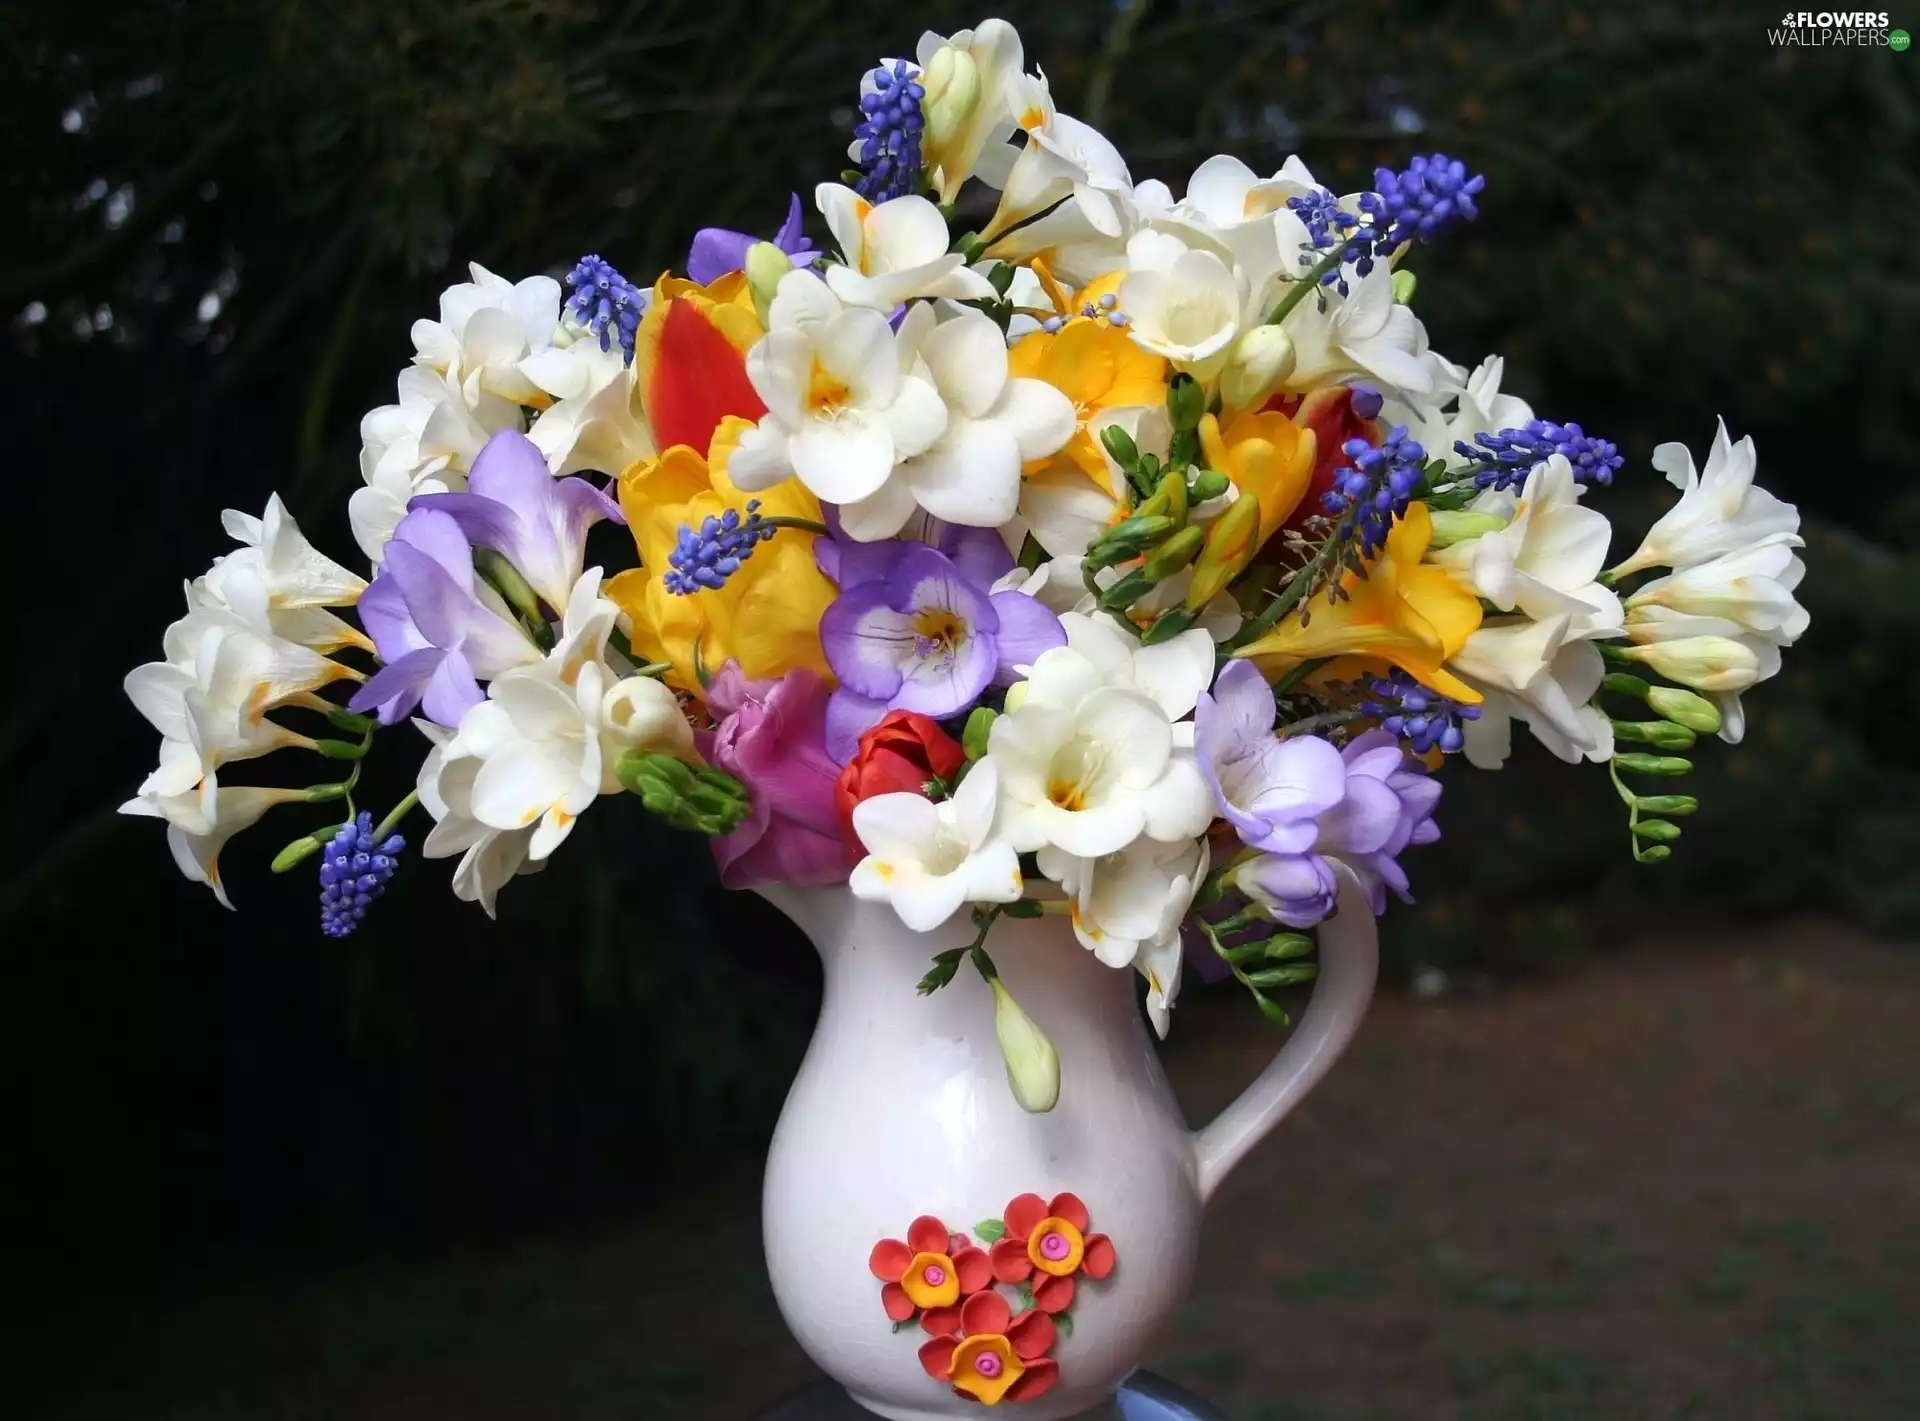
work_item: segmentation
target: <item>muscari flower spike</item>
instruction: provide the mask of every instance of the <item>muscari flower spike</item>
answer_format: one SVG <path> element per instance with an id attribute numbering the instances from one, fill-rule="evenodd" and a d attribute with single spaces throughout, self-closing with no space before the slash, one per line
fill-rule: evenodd
<path id="1" fill-rule="evenodd" d="M 358 926 L 372 900 L 380 896 L 397 868 L 397 856 L 405 849 L 405 838 L 395 833 L 376 843 L 372 815 L 362 811 L 353 824 L 344 825 L 326 845 L 319 869 L 322 932 L 337 939 L 349 935 Z"/>
<path id="2" fill-rule="evenodd" d="M 1130 324 L 1130 317 L 1124 312 L 1117 310 L 1118 298 L 1114 293 L 1106 293 L 1095 302 L 1091 301 L 1084 303 L 1077 314 L 1082 317 L 1123 329 Z M 1069 316 L 1057 314 L 1041 322 L 1041 331 L 1051 334 L 1060 331 L 1068 321 Z"/>
<path id="3" fill-rule="evenodd" d="M 684 524 L 678 531 L 676 546 L 669 554 L 670 566 L 661 579 L 674 595 L 688 596 L 703 588 L 718 589 L 750 557 L 758 543 L 771 539 L 778 530 L 763 520 L 758 499 L 747 503 L 747 516 L 743 522 L 738 511 L 730 508 L 721 516 L 707 515 L 698 530 Z"/>
<path id="4" fill-rule="evenodd" d="M 1430 241 L 1439 230 L 1457 220 L 1473 220 L 1478 214 L 1473 198 L 1485 188 L 1484 175 L 1469 174 L 1463 163 L 1440 154 L 1412 157 L 1406 170 L 1375 169 L 1375 191 L 1360 194 L 1359 205 L 1370 221 L 1369 232 L 1375 254 L 1386 255 L 1408 240 Z"/>
<path id="5" fill-rule="evenodd" d="M 876 90 L 860 98 L 861 121 L 855 126 L 854 137 L 862 146 L 857 160 L 863 173 L 854 188 L 863 197 L 875 203 L 910 194 L 917 189 L 922 164 L 921 141 L 925 123 L 921 105 L 926 94 L 917 68 L 905 60 L 896 60 L 891 67 L 879 66 L 869 76 Z"/>
<path id="6" fill-rule="evenodd" d="M 1402 515 L 1423 481 L 1426 453 L 1422 445 L 1410 438 L 1405 425 L 1395 425 L 1384 442 L 1376 447 L 1359 438 L 1346 441 L 1341 450 L 1352 463 L 1336 472 L 1334 486 L 1323 498 L 1327 512 L 1342 515 L 1340 530 L 1342 537 L 1357 537 L 1363 555 L 1371 555 L 1384 540 L 1394 520 Z"/>
<path id="7" fill-rule="evenodd" d="M 601 257 L 591 254 L 582 258 L 566 276 L 564 283 L 574 291 L 567 303 L 578 321 L 598 337 L 601 351 L 609 351 L 616 338 L 622 349 L 626 365 L 631 365 L 635 356 L 636 333 L 644 311 L 645 295 Z"/>
<path id="8" fill-rule="evenodd" d="M 1626 462 L 1613 442 L 1585 434 L 1578 424 L 1561 425 L 1536 418 L 1522 427 L 1475 435 L 1475 445 L 1456 440 L 1455 450 L 1473 464 L 1476 483 L 1482 488 L 1503 489 L 1523 482 L 1531 469 L 1557 453 L 1567 459 L 1578 483 L 1610 485 L 1614 473 Z"/>
<path id="9" fill-rule="evenodd" d="M 1371 678 L 1365 685 L 1370 696 L 1360 704 L 1362 713 L 1379 719 L 1382 727 L 1394 736 L 1408 740 L 1414 753 L 1425 754 L 1437 747 L 1444 753 L 1456 753 L 1464 747 L 1464 735 L 1459 722 L 1479 719 L 1481 706 L 1462 704 L 1431 690 L 1397 667 L 1386 676 Z"/>

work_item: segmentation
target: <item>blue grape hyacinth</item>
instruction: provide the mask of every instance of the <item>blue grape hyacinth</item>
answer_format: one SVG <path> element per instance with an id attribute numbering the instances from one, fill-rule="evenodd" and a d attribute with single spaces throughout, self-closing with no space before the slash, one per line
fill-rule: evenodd
<path id="1" fill-rule="evenodd" d="M 566 277 L 564 282 L 573 291 L 566 304 L 578 321 L 598 338 L 601 351 L 609 351 L 616 339 L 623 351 L 625 363 L 631 365 L 635 357 L 636 334 L 646 305 L 645 295 L 607 262 L 596 254 L 582 257 Z"/>
<path id="2" fill-rule="evenodd" d="M 362 811 L 353 824 L 344 825 L 326 845 L 319 869 L 322 932 L 333 938 L 347 937 L 359 925 L 372 901 L 383 894 L 397 867 L 398 856 L 406 847 L 405 838 L 395 833 L 376 843 L 372 814 Z"/>

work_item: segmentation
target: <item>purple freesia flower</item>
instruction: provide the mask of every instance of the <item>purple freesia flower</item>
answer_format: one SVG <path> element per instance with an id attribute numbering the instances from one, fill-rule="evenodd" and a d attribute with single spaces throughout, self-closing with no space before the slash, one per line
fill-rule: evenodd
<path id="1" fill-rule="evenodd" d="M 583 567 L 587 529 L 602 518 L 625 523 L 617 504 L 583 478 L 553 478 L 539 449 L 519 430 L 502 429 L 492 436 L 473 462 L 466 493 L 426 494 L 411 500 L 409 510 L 428 508 L 452 517 L 474 547 L 494 549 L 506 557 L 549 608 L 563 610 Z"/>
<path id="2" fill-rule="evenodd" d="M 705 228 L 695 234 L 686 263 L 687 278 L 705 286 L 730 272 L 743 270 L 747 250 L 762 238 L 728 229 Z M 820 254 L 812 248 L 802 229 L 802 205 L 798 193 L 791 195 L 788 217 L 771 241 L 788 255 L 795 267 L 810 265 Z"/>
<path id="3" fill-rule="evenodd" d="M 988 588 L 1016 567 L 1015 560 L 996 530 L 948 523 L 917 510 L 896 538 L 871 542 L 856 541 L 845 537 L 836 505 L 823 505 L 823 517 L 833 537 L 814 540 L 815 564 L 826 577 L 842 589 L 888 576 L 897 560 L 912 546 L 926 543 L 947 556 L 971 583 Z"/>
<path id="4" fill-rule="evenodd" d="M 1272 689 L 1252 662 L 1235 659 L 1221 671 L 1211 692 L 1201 694 L 1195 713 L 1195 742 L 1198 764 L 1221 811 L 1248 847 L 1270 853 L 1300 853 L 1312 847 L 1318 835 L 1317 820 L 1341 802 L 1347 777 L 1337 748 L 1317 736 L 1280 740 L 1273 734 L 1277 707 Z"/>
<path id="5" fill-rule="evenodd" d="M 829 706 L 827 733 L 828 752 L 842 764 L 853 755 L 859 736 L 893 709 L 944 719 L 967 711 L 992 683 L 1012 684 L 1018 666 L 1029 665 L 1044 651 L 1067 643 L 1059 618 L 1034 599 L 1018 591 L 990 593 L 991 578 L 972 576 L 954 559 L 928 543 L 905 542 L 888 554 L 842 549 L 836 566 L 844 590 L 822 616 L 820 634 L 825 657 L 841 683 Z"/>
<path id="6" fill-rule="evenodd" d="M 420 705 L 431 721 L 455 728 L 466 710 L 484 699 L 478 681 L 492 679 L 512 667 L 540 660 L 542 654 L 519 628 L 497 594 L 476 579 L 472 547 L 456 519 L 444 511 L 419 506 L 403 516 L 384 554 L 380 573 L 358 598 L 357 613 L 384 664 L 349 701 L 351 711 L 376 713 L 382 724 L 395 724 Z"/>
<path id="7" fill-rule="evenodd" d="M 1407 847 L 1435 842 L 1440 834 L 1433 817 L 1442 786 L 1405 754 L 1395 736 L 1381 729 L 1358 736 L 1339 754 L 1346 782 L 1340 801 L 1316 820 L 1314 844 L 1306 851 L 1264 854 L 1243 864 L 1233 875 L 1234 884 L 1279 922 L 1301 928 L 1320 921 L 1333 911 L 1339 893 L 1334 863 L 1347 867 L 1358 877 L 1374 914 L 1384 913 L 1388 887 L 1404 901 L 1411 901 L 1407 876 L 1396 860 Z"/>
<path id="8" fill-rule="evenodd" d="M 737 889 L 770 883 L 817 885 L 844 883 L 855 861 L 840 828 L 833 787 L 841 769 L 826 755 L 824 739 L 829 688 L 817 673 L 799 668 L 776 680 L 749 680 L 732 660 L 713 676 L 706 689 L 708 708 L 718 721 L 715 730 L 696 734 L 697 748 L 711 763 L 747 784 L 752 812 L 733 832 L 710 842 L 723 885 Z"/>

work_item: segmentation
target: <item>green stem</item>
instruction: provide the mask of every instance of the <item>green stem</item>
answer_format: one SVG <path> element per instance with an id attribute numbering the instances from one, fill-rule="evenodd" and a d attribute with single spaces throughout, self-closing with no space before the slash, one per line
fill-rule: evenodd
<path id="1" fill-rule="evenodd" d="M 1279 594 L 1257 614 L 1245 621 L 1239 631 L 1223 645 L 1223 652 L 1232 653 L 1265 635 L 1283 617 L 1300 603 L 1317 580 L 1323 567 L 1336 555 L 1341 539 L 1338 529 L 1323 541 L 1310 559 Z"/>
<path id="2" fill-rule="evenodd" d="M 418 789 L 409 792 L 379 824 L 374 831 L 373 837 L 376 843 L 382 842 L 415 807 L 419 806 L 420 798 Z"/>
<path id="3" fill-rule="evenodd" d="M 1284 695 L 1306 678 L 1327 664 L 1332 658 L 1314 658 L 1303 662 L 1285 673 L 1273 683 L 1273 689 L 1276 696 Z"/>
<path id="4" fill-rule="evenodd" d="M 1349 724 L 1365 718 L 1358 710 L 1336 710 L 1319 713 L 1279 728 L 1276 733 L 1282 739 Z"/>
<path id="5" fill-rule="evenodd" d="M 1323 278 L 1337 269 L 1346 257 L 1350 242 L 1343 242 L 1328 251 L 1326 255 L 1290 287 L 1271 312 L 1266 324 L 1280 325 L 1310 292 L 1318 289 Z"/>
<path id="6" fill-rule="evenodd" d="M 803 518 L 786 516 L 772 516 L 759 519 L 761 526 L 779 529 L 791 529 L 810 532 L 820 536 L 831 536 L 831 530 L 822 522 Z"/>

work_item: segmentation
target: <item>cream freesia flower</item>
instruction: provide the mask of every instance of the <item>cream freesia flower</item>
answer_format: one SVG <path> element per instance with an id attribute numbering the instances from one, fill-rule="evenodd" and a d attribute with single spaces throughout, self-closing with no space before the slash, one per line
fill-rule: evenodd
<path id="1" fill-rule="evenodd" d="M 994 836 L 998 797 L 998 771 L 992 760 L 981 760 L 966 775 L 951 798 L 938 804 L 914 792 L 881 794 L 859 801 L 852 814 L 853 829 L 868 852 L 853 870 L 848 884 L 856 898 L 889 903 L 906 927 L 915 932 L 933 931 L 968 903 L 1008 903 L 1020 898 L 1024 885 L 1014 849 Z"/>
<path id="2" fill-rule="evenodd" d="M 889 314 L 903 303 L 918 298 L 944 298 L 958 301 L 995 299 L 997 293 L 985 276 L 967 267 L 964 255 L 949 250 L 949 229 L 937 206 L 922 196 L 909 195 L 874 204 L 841 184 L 820 184 L 815 199 L 842 254 L 844 265 L 828 265 L 824 279 L 843 302 Z"/>
<path id="3" fill-rule="evenodd" d="M 1765 543 L 1777 541 L 1800 546 L 1798 509 L 1753 484 L 1758 460 L 1750 435 L 1735 445 L 1721 420 L 1704 471 L 1697 472 L 1691 455 L 1684 445 L 1673 441 L 1656 447 L 1651 462 L 1681 493 L 1680 501 L 1653 525 L 1637 551 L 1612 571 L 1617 577 L 1659 565 L 1682 568 Z"/>

